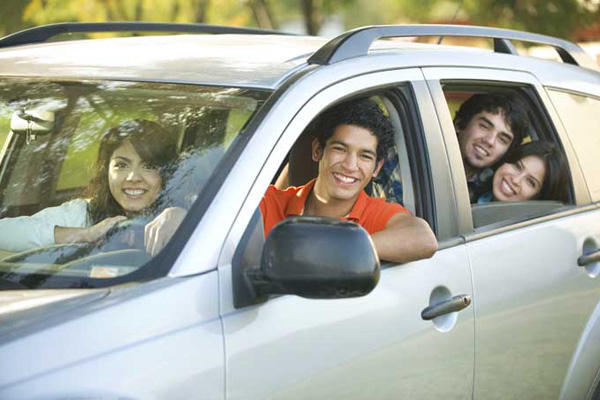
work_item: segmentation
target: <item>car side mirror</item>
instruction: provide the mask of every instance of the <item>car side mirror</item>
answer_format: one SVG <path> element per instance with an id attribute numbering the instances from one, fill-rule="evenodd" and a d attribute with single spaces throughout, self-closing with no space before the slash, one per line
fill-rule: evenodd
<path id="1" fill-rule="evenodd" d="M 264 301 L 270 294 L 291 294 L 318 299 L 356 297 L 368 294 L 378 283 L 380 265 L 371 238 L 365 230 L 355 223 L 336 219 L 320 217 L 292 217 L 281 222 L 272 229 L 263 246 L 260 266 L 244 266 L 234 262 L 233 278 L 234 294 L 234 306 L 238 308 Z"/>

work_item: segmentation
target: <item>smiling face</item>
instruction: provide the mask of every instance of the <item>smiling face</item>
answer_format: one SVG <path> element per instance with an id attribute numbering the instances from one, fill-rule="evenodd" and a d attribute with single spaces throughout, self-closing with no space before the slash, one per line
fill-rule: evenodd
<path id="1" fill-rule="evenodd" d="M 130 142 L 127 140 L 119 147 L 114 151 L 110 158 L 108 172 L 108 181 L 110 192 L 117 203 L 127 212 L 138 212 L 143 210 L 154 203 L 158 197 L 161 189 L 162 183 L 161 175 L 157 169 L 146 164 L 140 157 Z"/>
<path id="2" fill-rule="evenodd" d="M 313 160 L 319 162 L 319 174 L 315 186 L 315 194 L 324 202 L 341 201 L 354 203 L 358 195 L 362 191 L 372 178 L 376 176 L 383 164 L 383 160 L 377 161 L 376 153 L 378 138 L 367 129 L 354 125 L 340 125 L 335 129 L 333 135 L 327 140 L 324 150 L 315 139 L 313 143 Z"/>
<path id="3" fill-rule="evenodd" d="M 509 148 L 515 136 L 506 121 L 503 113 L 494 114 L 486 111 L 482 111 L 472 117 L 464 129 L 458 131 L 458 137 L 461 153 L 467 170 L 480 169 L 492 166 L 504 155 Z"/>
<path id="4" fill-rule="evenodd" d="M 531 155 L 523 158 L 514 163 L 506 163 L 499 167 L 494 175 L 492 191 L 495 199 L 499 201 L 522 201 L 534 198 L 540 193 L 544 180 L 546 172 L 546 167 L 544 161 L 538 156 Z"/>

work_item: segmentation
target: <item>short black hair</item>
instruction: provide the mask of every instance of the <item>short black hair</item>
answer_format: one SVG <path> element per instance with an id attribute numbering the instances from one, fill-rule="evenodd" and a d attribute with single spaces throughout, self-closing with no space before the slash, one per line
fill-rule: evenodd
<path id="1" fill-rule="evenodd" d="M 118 215 L 125 215 L 126 211 L 116 201 L 110 191 L 108 180 L 108 172 L 111 157 L 115 150 L 128 140 L 142 160 L 160 171 L 163 189 L 177 157 L 177 145 L 174 137 L 168 130 L 158 123 L 149 120 L 135 119 L 124 121 L 108 130 L 101 136 L 95 174 L 88 186 L 88 194 L 90 198 L 89 209 L 90 219 L 94 225 L 106 218 Z M 158 205 L 156 201 L 152 206 L 148 208 L 147 212 L 154 212 L 154 206 Z"/>
<path id="2" fill-rule="evenodd" d="M 382 110 L 373 100 L 366 98 L 362 98 L 341 103 L 334 106 L 328 109 L 317 117 L 311 129 L 320 146 L 324 149 L 328 139 L 332 136 L 336 128 L 341 125 L 354 125 L 369 130 L 377 139 L 377 161 L 383 159 L 387 153 L 388 149 L 394 144 L 393 134 L 394 130 L 389 118 L 384 114 Z"/>
<path id="3" fill-rule="evenodd" d="M 554 143 L 546 141 L 534 141 L 518 147 L 506 157 L 506 162 L 513 164 L 528 156 L 536 156 L 542 159 L 545 165 L 546 169 L 541 189 L 536 199 L 561 201 L 567 203 L 568 201 L 568 191 L 567 191 L 569 180 L 566 162 L 562 153 Z"/>
<path id="4" fill-rule="evenodd" d="M 455 115 L 454 122 L 455 126 L 460 130 L 465 129 L 473 117 L 477 114 L 484 111 L 494 114 L 502 113 L 506 122 L 512 130 L 514 137 L 507 151 L 507 154 L 519 146 L 528 133 L 529 123 L 524 104 L 515 96 L 511 95 L 496 93 L 479 93 L 472 96 L 462 103 Z"/>

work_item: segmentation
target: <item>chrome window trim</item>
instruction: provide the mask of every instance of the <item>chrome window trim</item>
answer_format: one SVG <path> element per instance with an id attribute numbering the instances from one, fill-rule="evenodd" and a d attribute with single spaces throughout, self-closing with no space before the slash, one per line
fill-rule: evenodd
<path id="1" fill-rule="evenodd" d="M 473 232 L 464 235 L 464 240 L 468 243 L 477 240 L 483 239 L 487 237 L 503 233 L 554 220 L 593 211 L 600 209 L 600 204 L 587 204 L 589 205 L 575 206 L 569 209 L 557 212 L 553 212 L 547 215 L 532 218 L 527 220 L 514 222 L 510 220 L 505 221 L 506 225 L 498 227 L 493 227 L 497 224 L 482 227 Z"/>
<path id="2" fill-rule="evenodd" d="M 545 90 L 551 90 L 575 95 L 588 97 L 592 98 L 596 100 L 600 100 L 600 94 L 594 94 L 586 92 L 571 89 L 563 87 L 556 86 L 550 85 L 544 85 Z"/>

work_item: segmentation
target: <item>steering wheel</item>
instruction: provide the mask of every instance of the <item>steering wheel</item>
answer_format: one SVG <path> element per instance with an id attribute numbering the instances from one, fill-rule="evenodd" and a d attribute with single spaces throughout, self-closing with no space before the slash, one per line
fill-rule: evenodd
<path id="1" fill-rule="evenodd" d="M 92 245 L 87 243 L 72 243 L 70 244 L 60 244 L 37 248 L 32 249 L 8 256 L 0 260 L 1 262 L 14 263 L 47 264 L 62 264 L 80 256 L 88 253 L 91 251 Z"/>
<path id="2" fill-rule="evenodd" d="M 144 239 L 145 227 L 149 220 L 147 217 L 136 217 L 122 221 L 114 225 L 105 235 L 97 247 L 99 252 L 106 252 L 125 249 L 132 249 L 145 250 L 145 241 Z"/>
<path id="3" fill-rule="evenodd" d="M 107 272 L 111 270 L 102 270 L 102 276 L 91 276 L 92 268 L 96 266 L 103 267 L 128 266 L 134 268 L 143 265 L 152 258 L 145 250 L 144 233 L 148 218 L 136 217 L 118 223 L 110 229 L 97 247 L 94 248 L 92 254 L 85 257 L 74 259 L 62 265 L 61 269 L 74 270 L 78 270 L 82 269 L 90 272 L 90 277 L 112 277 L 120 275 L 119 273 Z"/>
<path id="4" fill-rule="evenodd" d="M 129 220 L 122 221 L 110 229 L 101 241 L 94 243 L 81 243 L 61 244 L 32 249 L 6 257 L 0 260 L 3 263 L 57 265 L 59 270 L 68 269 L 91 269 L 94 265 L 109 266 L 140 266 L 152 258 L 145 252 L 144 237 L 144 229 L 148 218 L 137 217 Z"/>

